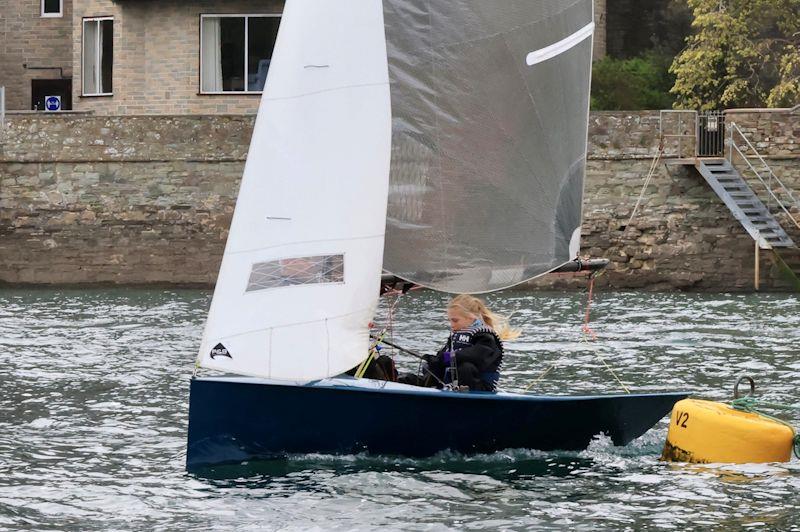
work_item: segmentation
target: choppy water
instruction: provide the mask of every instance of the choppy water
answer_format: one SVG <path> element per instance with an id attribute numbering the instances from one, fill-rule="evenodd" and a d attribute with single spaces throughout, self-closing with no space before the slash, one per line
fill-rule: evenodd
<path id="1" fill-rule="evenodd" d="M 209 298 L 208 292 L 143 290 L 35 291 L 4 290 L 0 296 L 0 529 L 127 530 L 368 530 L 379 526 L 411 530 L 484 529 L 668 530 L 731 529 L 800 530 L 800 463 L 719 467 L 666 464 L 657 461 L 666 432 L 666 421 L 626 448 L 616 448 L 601 437 L 584 453 L 519 451 L 468 457 L 446 453 L 424 460 L 387 457 L 307 455 L 240 468 L 223 468 L 204 478 L 183 472 L 189 379 Z M 620 390 L 601 358 L 635 391 L 693 388 L 703 398 L 726 400 L 736 376 L 747 372 L 757 378 L 763 398 L 784 403 L 800 403 L 800 306 L 796 295 L 712 295 L 599 293 L 592 310 L 596 342 L 580 343 L 585 294 L 529 294 L 512 292 L 489 299 L 496 310 L 510 314 L 525 334 L 511 345 L 502 383 L 506 389 L 523 389 L 550 366 L 556 367 L 532 389 L 538 393 L 607 392 Z M 444 299 L 435 293 L 412 293 L 396 311 L 395 341 L 431 353 L 445 337 Z M 784 414 L 798 427 L 800 409 Z M 413 369 L 412 360 L 399 358 L 402 367 Z"/>

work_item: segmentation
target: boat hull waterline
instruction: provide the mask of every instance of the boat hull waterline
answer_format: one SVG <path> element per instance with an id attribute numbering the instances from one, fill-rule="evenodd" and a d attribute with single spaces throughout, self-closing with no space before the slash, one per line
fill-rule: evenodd
<path id="1" fill-rule="evenodd" d="M 447 450 L 468 454 L 493 452 L 505 449 L 584 450 L 598 434 L 606 434 L 615 445 L 625 445 L 643 434 L 671 411 L 674 403 L 689 396 L 688 392 L 582 396 L 539 396 L 505 393 L 453 392 L 364 379 L 335 378 L 306 384 L 280 383 L 263 379 L 242 377 L 204 377 L 191 380 L 187 459 L 187 470 L 222 464 L 274 458 L 296 453 L 349 454 L 361 453 L 423 457 Z"/>

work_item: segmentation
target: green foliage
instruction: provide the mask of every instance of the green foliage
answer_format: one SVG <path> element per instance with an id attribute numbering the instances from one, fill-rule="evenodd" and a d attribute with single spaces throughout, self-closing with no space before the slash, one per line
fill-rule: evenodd
<path id="1" fill-rule="evenodd" d="M 671 58 L 648 51 L 644 56 L 627 59 L 618 59 L 607 57 L 593 63 L 591 101 L 593 110 L 633 110 L 670 108 L 673 103 L 673 97 L 668 94 L 674 78 L 667 72 Z"/>
<path id="2" fill-rule="evenodd" d="M 800 102 L 800 0 L 687 0 L 693 11 L 692 34 L 687 40 L 687 46 L 675 59 L 669 70 L 677 77 L 671 92 L 677 97 L 675 107 L 702 110 L 737 107 L 790 106 Z"/>

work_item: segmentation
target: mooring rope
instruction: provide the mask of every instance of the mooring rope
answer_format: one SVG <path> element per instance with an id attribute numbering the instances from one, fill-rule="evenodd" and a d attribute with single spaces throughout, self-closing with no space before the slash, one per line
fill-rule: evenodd
<path id="1" fill-rule="evenodd" d="M 749 395 L 731 400 L 731 406 L 737 410 L 757 414 L 791 428 L 794 434 L 793 443 L 793 451 L 796 457 L 800 459 L 800 434 L 795 427 L 785 421 L 768 414 L 758 408 L 763 407 L 775 409 L 780 409 L 795 410 L 800 409 L 800 405 L 788 405 L 763 401 L 751 395 Z"/>
<path id="2" fill-rule="evenodd" d="M 647 175 L 638 199 L 626 225 L 625 224 L 625 232 L 630 225 L 644 197 L 646 190 L 650 183 L 654 175 L 664 151 L 663 140 L 659 146 L 659 150 L 652 162 Z"/>

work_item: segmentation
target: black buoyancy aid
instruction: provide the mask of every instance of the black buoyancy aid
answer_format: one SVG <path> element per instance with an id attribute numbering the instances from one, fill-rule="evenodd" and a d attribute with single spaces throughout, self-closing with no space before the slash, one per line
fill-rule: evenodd
<path id="1" fill-rule="evenodd" d="M 450 336 L 448 344 L 450 350 L 455 352 L 461 349 L 474 345 L 474 338 L 480 334 L 490 334 L 495 340 L 501 353 L 503 352 L 503 347 L 501 339 L 493 329 L 483 324 L 476 324 L 464 329 L 453 331 Z"/>
<path id="2" fill-rule="evenodd" d="M 458 358 L 457 351 L 475 345 L 475 339 L 478 335 L 487 334 L 491 335 L 497 344 L 498 352 L 496 356 L 486 360 L 484 367 L 478 368 L 481 373 L 481 379 L 492 385 L 494 388 L 499 378 L 499 368 L 503 358 L 504 348 L 501 339 L 493 329 L 481 323 L 452 332 L 448 341 L 448 346 L 449 350 L 456 353 L 456 361 Z"/>

